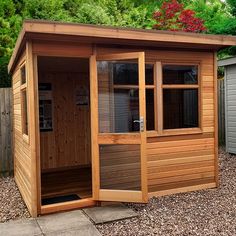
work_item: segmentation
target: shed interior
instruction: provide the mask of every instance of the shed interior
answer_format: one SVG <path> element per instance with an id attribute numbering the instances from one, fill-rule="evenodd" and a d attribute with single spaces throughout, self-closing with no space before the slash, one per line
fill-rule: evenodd
<path id="1" fill-rule="evenodd" d="M 90 120 L 89 91 L 89 60 L 85 58 L 48 57 L 38 56 L 38 79 L 39 101 L 40 146 L 41 178 L 41 193 L 42 205 L 87 198 L 92 197 L 91 155 Z"/>

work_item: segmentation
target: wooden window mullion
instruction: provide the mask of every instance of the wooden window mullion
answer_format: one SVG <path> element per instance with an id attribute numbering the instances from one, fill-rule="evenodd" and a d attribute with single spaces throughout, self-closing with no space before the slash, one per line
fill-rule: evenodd
<path id="1" fill-rule="evenodd" d="M 159 60 L 156 64 L 155 68 L 156 68 L 155 72 L 156 90 L 156 98 L 155 96 L 156 104 L 155 109 L 156 117 L 157 117 L 155 121 L 157 122 L 157 131 L 158 135 L 162 135 L 163 131 L 163 99 L 162 82 L 162 64 Z"/>

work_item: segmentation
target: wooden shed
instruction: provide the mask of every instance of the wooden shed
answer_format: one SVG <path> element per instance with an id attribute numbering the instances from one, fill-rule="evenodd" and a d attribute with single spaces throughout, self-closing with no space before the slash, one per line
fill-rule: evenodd
<path id="1" fill-rule="evenodd" d="M 236 57 L 230 57 L 232 58 L 223 59 L 218 61 L 218 66 L 223 67 L 224 67 L 224 79 L 225 109 L 225 137 L 226 151 L 233 154 L 236 154 Z"/>
<path id="2" fill-rule="evenodd" d="M 217 63 L 216 54 L 217 50 L 236 44 L 236 37 L 225 36 L 109 27 L 89 25 L 28 20 L 24 23 L 9 65 L 9 71 L 12 75 L 14 112 L 14 159 L 15 179 L 24 200 L 32 216 L 76 208 L 91 206 L 102 201 L 147 202 L 149 197 L 217 187 L 218 181 L 217 98 Z"/>

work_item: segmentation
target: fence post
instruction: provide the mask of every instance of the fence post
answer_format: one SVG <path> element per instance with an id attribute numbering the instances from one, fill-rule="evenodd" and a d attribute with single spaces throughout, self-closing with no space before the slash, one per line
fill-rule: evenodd
<path id="1" fill-rule="evenodd" d="M 10 88 L 0 88 L 0 176 L 7 176 L 13 173 L 13 169 L 12 146 L 12 89 Z"/>

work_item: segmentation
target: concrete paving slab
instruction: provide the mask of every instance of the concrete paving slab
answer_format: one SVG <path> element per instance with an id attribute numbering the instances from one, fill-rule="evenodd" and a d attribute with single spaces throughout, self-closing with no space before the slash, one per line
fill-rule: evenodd
<path id="1" fill-rule="evenodd" d="M 60 231 L 48 233 L 45 234 L 45 236 L 101 236 L 101 235 L 94 225 L 91 222 L 89 225 L 81 226 L 77 228 L 69 230 L 64 231 Z"/>
<path id="2" fill-rule="evenodd" d="M 39 217 L 36 219 L 43 233 L 46 234 L 57 232 L 63 232 L 68 231 L 72 229 L 79 229 L 84 226 L 88 226 L 93 224 L 89 221 L 89 220 L 83 213 L 81 210 L 75 210 L 77 211 L 72 211 L 63 213 L 59 213 L 45 216 Z"/>
<path id="3" fill-rule="evenodd" d="M 43 235 L 35 219 L 26 219 L 22 220 L 17 220 L 4 223 L 0 223 L 0 236 L 39 236 Z"/>
<path id="4" fill-rule="evenodd" d="M 96 224 L 104 223 L 113 221 L 118 220 L 126 219 L 129 218 L 136 217 L 139 215 L 136 213 L 131 209 L 127 207 L 122 204 L 116 205 L 118 204 L 114 205 L 110 205 L 98 207 L 94 207 L 85 209 L 83 209 L 84 213 Z"/>

